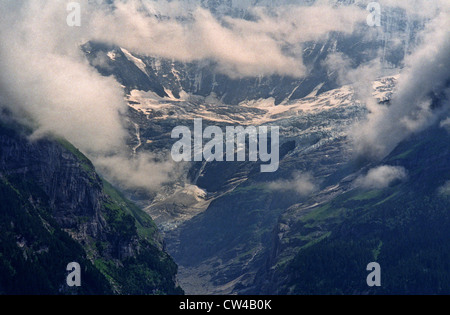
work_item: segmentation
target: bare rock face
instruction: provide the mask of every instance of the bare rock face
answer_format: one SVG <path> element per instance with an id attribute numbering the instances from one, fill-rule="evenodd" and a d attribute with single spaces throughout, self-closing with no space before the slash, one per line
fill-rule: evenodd
<path id="1" fill-rule="evenodd" d="M 3 176 L 14 176 L 24 181 L 32 181 L 38 185 L 46 195 L 54 217 L 57 222 L 63 229 L 78 230 L 82 233 L 79 237 L 96 237 L 104 233 L 107 226 L 105 221 L 101 214 L 102 205 L 106 197 L 102 189 L 101 179 L 96 175 L 92 164 L 84 164 L 73 154 L 57 142 L 46 140 L 28 141 L 24 138 L 1 135 L 0 140 L 1 151 L 0 160 L 1 171 Z M 83 216 L 85 222 L 80 221 Z M 35 200 L 38 204 L 41 200 Z"/>
<path id="2" fill-rule="evenodd" d="M 151 218 L 124 197 L 108 183 L 98 176 L 92 163 L 67 141 L 50 137 L 38 140 L 30 140 L 26 131 L 21 131 L 21 127 L 15 125 L 11 127 L 0 126 L 0 178 L 1 198 L 6 201 L 0 209 L 2 220 L 0 243 L 2 248 L 8 248 L 0 256 L 0 293 L 43 293 L 94 294 L 117 293 L 126 294 L 183 293 L 175 284 L 177 267 L 173 261 L 163 250 L 161 239 Z M 74 292 L 65 286 L 65 265 L 73 261 L 80 263 L 85 269 L 88 284 Z M 36 286 L 26 284 L 37 269 L 42 278 L 36 277 Z M 29 268 L 22 269 L 25 264 L 30 264 Z M 5 272 L 6 267 L 13 270 Z"/>

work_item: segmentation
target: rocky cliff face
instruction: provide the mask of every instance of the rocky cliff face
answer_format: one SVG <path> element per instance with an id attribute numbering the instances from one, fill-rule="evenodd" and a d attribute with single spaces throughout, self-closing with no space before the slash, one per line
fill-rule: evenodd
<path id="1" fill-rule="evenodd" d="M 120 293 L 125 294 L 182 293 L 175 285 L 176 265 L 163 250 L 163 246 L 153 221 L 143 212 L 97 175 L 91 162 L 67 141 L 52 138 L 30 141 L 26 135 L 26 131 L 18 131 L 19 126 L 9 127 L 2 126 L 0 130 L 0 173 L 3 203 L 0 209 L 3 225 L 0 241 L 0 286 L 5 293 Z M 86 283 L 80 289 L 73 291 L 65 285 L 65 266 L 74 260 L 84 267 Z M 32 286 L 26 286 L 26 281 L 32 281 L 34 271 L 43 278 Z M 53 262 L 48 266 L 43 263 L 48 260 Z"/>
<path id="2" fill-rule="evenodd" d="M 28 141 L 24 138 L 3 134 L 0 137 L 0 145 L 2 149 L 0 157 L 0 164 L 2 175 L 8 177 L 15 177 L 19 180 L 26 181 L 32 181 L 42 188 L 49 199 L 48 202 L 57 223 L 64 229 L 79 229 L 85 232 L 80 237 L 96 237 L 104 233 L 107 225 L 101 214 L 102 204 L 106 197 L 102 190 L 101 181 L 94 171 L 93 167 L 87 160 L 82 162 L 71 152 L 60 143 L 48 140 Z M 79 217 L 89 218 L 89 222 L 79 223 Z"/>

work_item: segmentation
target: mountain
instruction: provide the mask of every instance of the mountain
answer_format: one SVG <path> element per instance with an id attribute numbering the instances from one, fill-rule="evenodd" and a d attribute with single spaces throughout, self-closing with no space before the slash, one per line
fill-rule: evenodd
<path id="1" fill-rule="evenodd" d="M 403 9 L 384 6 L 381 27 L 374 29 L 362 24 L 352 35 L 331 31 L 325 38 L 302 43 L 302 59 L 309 72 L 305 78 L 276 75 L 232 78 L 218 71 L 214 60 L 184 62 L 140 54 L 123 47 L 92 41 L 85 44 L 82 49 L 92 66 L 105 76 L 114 76 L 124 87 L 129 108 L 130 150 L 134 152 L 168 153 L 175 141 L 169 135 L 177 125 L 192 127 L 194 118 L 202 118 L 205 126 L 280 126 L 280 169 L 274 174 L 260 174 L 258 163 L 240 162 L 199 162 L 189 164 L 181 179 L 155 194 L 129 189 L 125 193 L 149 213 L 163 232 L 168 250 L 180 267 L 179 277 L 181 285 L 188 293 L 213 294 L 234 294 L 383 293 L 446 292 L 445 283 L 449 269 L 445 263 L 447 248 L 441 246 L 447 236 L 444 232 L 431 235 L 432 230 L 446 231 L 448 198 L 439 192 L 449 179 L 445 163 L 448 159 L 448 136 L 443 129 L 436 126 L 403 142 L 387 157 L 381 161 L 358 158 L 354 152 L 348 130 L 367 116 L 369 110 L 359 98 L 354 87 L 343 84 L 338 71 L 331 71 L 325 63 L 330 56 L 341 55 L 351 60 L 347 72 L 369 65 L 372 60 L 378 59 L 385 75 L 373 82 L 373 98 L 383 106 L 389 107 L 405 57 L 415 48 L 427 19 L 407 14 Z M 199 5 L 208 10 L 223 24 L 227 17 L 238 17 L 248 21 L 255 19 L 251 7 L 260 6 L 272 14 L 279 4 L 301 3 L 309 6 L 315 1 L 184 1 L 187 12 Z M 361 188 L 361 180 L 373 170 L 380 169 L 406 173 L 408 181 L 397 180 L 382 188 Z M 382 289 L 369 290 L 365 282 L 367 264 L 375 260 L 381 263 L 386 284 Z M 334 5 L 356 5 L 365 9 L 365 1 L 336 1 Z M 441 253 L 434 272 L 430 272 L 430 260 Z M 424 286 L 417 289 L 417 283 L 408 283 L 417 273 Z M 162 9 L 151 13 L 163 20 L 165 16 Z M 310 194 L 300 193 L 298 186 L 309 187 Z M 402 273 L 400 265 L 394 259 L 401 260 L 408 269 Z M 404 251 L 420 252 L 421 259 Z M 426 242 L 419 238 L 423 230 L 426 234 Z M 405 236 L 395 244 L 398 233 Z M 421 211 L 430 215 L 425 220 Z"/>
<path id="2" fill-rule="evenodd" d="M 192 117 L 203 117 L 205 126 L 210 125 L 225 126 L 239 124 L 245 125 L 275 123 L 281 127 L 280 170 L 274 174 L 259 174 L 259 163 L 226 162 L 194 163 L 189 172 L 189 185 L 183 185 L 162 193 L 144 209 L 153 216 L 165 235 L 168 249 L 180 266 L 180 284 L 189 293 L 235 293 L 252 283 L 260 266 L 264 264 L 271 246 L 272 232 L 279 217 L 292 205 L 304 199 L 293 191 L 281 192 L 270 189 L 270 182 L 291 178 L 295 171 L 311 170 L 319 182 L 324 181 L 323 190 L 329 189 L 325 185 L 352 156 L 347 149 L 346 129 L 367 113 L 363 105 L 355 100 L 351 87 L 345 86 L 340 88 L 295 101 L 291 101 L 277 106 L 270 99 L 242 103 L 238 106 L 222 104 L 209 98 L 191 97 L 181 100 L 134 91 L 129 95 L 130 111 L 129 116 L 139 127 L 142 143 L 139 150 L 156 152 L 169 149 L 175 140 L 169 138 L 171 130 L 179 124 L 192 125 Z M 381 103 L 389 98 L 396 83 L 396 77 L 385 77 L 374 83 L 375 96 Z M 145 207 L 149 197 L 136 199 Z"/>
<path id="3" fill-rule="evenodd" d="M 50 136 L 40 140 L 29 140 L 31 130 L 3 118 L 0 130 L 0 226 L 0 293 L 5 294 L 178 294 L 183 292 L 175 283 L 177 266 L 166 252 L 155 225 L 149 216 L 125 198 L 112 186 L 98 176 L 91 162 L 66 140 Z M 81 265 L 81 287 L 69 288 L 66 283 L 66 265 L 75 261 Z"/>
<path id="4" fill-rule="evenodd" d="M 424 294 L 447 293 L 450 274 L 448 239 L 449 216 L 449 79 L 447 71 L 448 5 L 381 1 L 381 26 L 369 26 L 366 21 L 368 1 L 352 0 L 230 0 L 110 1 L 89 4 L 89 10 L 81 13 L 83 26 L 70 28 L 58 21 L 65 6 L 41 6 L 33 1 L 2 5 L 7 12 L 0 53 L 4 70 L 0 79 L 0 104 L 3 109 L 0 128 L 0 293 L 89 294 L 197 294 Z M 176 126 L 191 130 L 200 117 L 204 127 L 277 127 L 279 131 L 279 167 L 275 173 L 261 173 L 262 162 L 196 162 L 176 163 L 170 155 L 176 141 L 171 135 Z M 31 129 L 11 121 L 10 115 L 33 126 L 65 135 L 92 157 L 101 176 L 87 157 L 65 140 L 52 134 L 38 139 Z M 82 287 L 70 289 L 65 283 L 67 263 L 76 262 L 82 266 Z M 366 282 L 369 262 L 381 265 L 381 287 L 370 287 Z M 45 24 L 31 17 L 41 15 L 48 17 Z M 266 139 L 272 145 L 278 137 Z"/>
<path id="5" fill-rule="evenodd" d="M 271 252 L 253 287 L 258 293 L 273 294 L 448 294 L 450 281 L 449 264 L 450 248 L 445 240 L 449 238 L 449 224 L 450 195 L 447 187 L 450 179 L 449 158 L 450 133 L 438 126 L 433 127 L 403 142 L 385 159 L 370 167 L 389 165 L 406 169 L 408 176 L 407 181 L 398 181 L 383 189 L 373 188 L 364 189 L 351 187 L 349 176 L 343 179 L 327 194 L 331 197 L 321 202 L 315 198 L 290 207 L 279 219 L 278 226 L 273 232 Z M 377 261 L 382 267 L 382 286 L 372 289 L 366 285 L 367 263 Z"/>
<path id="6" fill-rule="evenodd" d="M 182 286 L 188 293 L 234 293 L 251 284 L 259 268 L 266 260 L 271 244 L 272 232 L 280 215 L 291 206 L 304 199 L 292 190 L 282 194 L 269 188 L 272 182 L 291 179 L 293 173 L 308 170 L 313 174 L 317 181 L 326 183 L 352 156 L 348 149 L 347 128 L 365 116 L 367 110 L 355 98 L 353 89 L 348 85 L 320 93 L 317 89 L 306 97 L 296 100 L 287 100 L 277 106 L 274 98 L 243 101 L 238 105 L 226 104 L 212 96 L 188 95 L 178 98 L 174 96 L 162 96 L 154 92 L 139 91 L 130 87 L 127 99 L 129 106 L 129 117 L 133 123 L 139 126 L 139 136 L 132 135 L 136 140 L 129 144 L 134 149 L 138 144 L 138 151 L 161 152 L 169 150 L 175 140 L 170 138 L 171 131 L 178 125 L 192 126 L 193 117 L 203 117 L 204 127 L 211 125 L 223 127 L 231 125 L 257 126 L 267 124 L 280 125 L 280 169 L 275 174 L 259 174 L 259 163 L 239 162 L 194 163 L 190 166 L 187 183 L 180 183 L 159 193 L 157 197 L 139 194 L 133 191 L 128 194 L 149 213 L 164 232 L 169 251 L 181 267 L 179 275 Z M 384 102 L 390 98 L 396 82 L 396 76 L 389 76 L 374 82 L 374 96 L 380 102 Z M 133 68 L 147 62 L 130 62 L 122 48 L 114 50 L 115 61 L 110 66 L 121 67 L 122 62 Z M 130 129 L 131 134 L 136 132 L 135 128 Z"/>
<path id="7" fill-rule="evenodd" d="M 237 162 L 191 163 L 186 179 L 166 187 L 155 196 L 129 189 L 126 193 L 152 216 L 163 232 L 169 251 L 180 267 L 179 277 L 181 285 L 188 293 L 213 294 L 242 293 L 298 293 L 286 289 L 286 281 L 292 278 L 290 266 L 282 270 L 278 267 L 288 265 L 301 246 L 325 239 L 335 225 L 320 223 L 320 227 L 305 235 L 292 237 L 303 240 L 289 246 L 279 245 L 277 238 L 284 228 L 301 233 L 284 222 L 297 219 L 292 209 L 298 207 L 312 212 L 321 211 L 320 205 L 351 190 L 351 183 L 342 184 L 346 177 L 355 174 L 369 165 L 369 161 L 355 161 L 347 134 L 349 127 L 366 116 L 368 110 L 358 101 L 352 86 L 343 86 L 337 73 L 329 70 L 324 63 L 332 54 L 343 54 L 351 60 L 353 70 L 382 54 L 381 60 L 387 76 L 374 81 L 374 97 L 379 102 L 388 105 L 398 77 L 394 68 L 401 67 L 405 56 L 414 45 L 423 20 L 411 19 L 402 10 L 386 9 L 381 29 L 373 31 L 366 26 L 349 36 L 338 32 L 332 32 L 324 39 L 303 44 L 303 60 L 309 71 L 305 78 L 274 75 L 258 77 L 233 78 L 217 72 L 215 63 L 211 60 L 183 62 L 138 54 L 125 48 L 98 42 L 88 42 L 82 48 L 91 64 L 103 75 L 115 77 L 124 87 L 129 108 L 128 117 L 132 123 L 130 129 L 130 149 L 140 152 L 168 152 L 175 141 L 169 137 L 174 127 L 182 125 L 192 127 L 194 117 L 202 118 L 205 127 L 212 125 L 222 127 L 233 125 L 253 126 L 274 125 L 280 126 L 280 168 L 275 174 L 259 174 L 259 163 Z M 247 10 L 249 3 L 230 1 L 202 1 L 201 5 L 210 11 L 220 20 L 227 16 L 252 20 L 251 10 Z M 303 178 L 315 178 L 312 182 L 314 202 L 308 203 L 308 197 L 297 193 L 294 186 L 296 173 Z M 272 10 L 271 3 L 257 0 L 257 4 Z M 364 5 L 350 1 L 342 5 Z M 274 190 L 273 184 L 287 186 Z M 186 4 L 190 9 L 193 5 L 192 1 Z"/>
<path id="8" fill-rule="evenodd" d="M 264 75 L 233 78 L 217 70 L 217 61 L 210 59 L 188 62 L 183 62 L 155 56 L 145 56 L 128 50 L 124 47 L 119 47 L 99 42 L 89 42 L 84 45 L 83 50 L 91 63 L 102 74 L 106 76 L 113 75 L 125 88 L 126 92 L 137 90 L 156 93 L 159 97 L 168 97 L 179 100 L 186 96 L 214 97 L 223 104 L 236 105 L 246 101 L 274 98 L 276 105 L 289 101 L 301 99 L 313 93 L 322 93 L 341 86 L 336 70 L 331 72 L 325 62 L 329 56 L 337 53 L 348 57 L 351 61 L 353 69 L 379 57 L 384 68 L 388 71 L 402 66 L 404 58 L 418 41 L 417 34 L 426 22 L 424 18 L 417 17 L 413 18 L 398 8 L 385 6 L 383 11 L 382 26 L 378 28 L 372 28 L 365 24 L 358 26 L 358 30 L 350 34 L 339 32 L 331 32 L 322 38 L 302 43 L 300 57 L 308 71 L 306 76 L 298 78 L 285 75 Z M 199 6 L 211 12 L 219 22 L 226 23 L 226 17 L 235 17 L 250 21 L 257 19 L 251 11 L 256 7 L 265 8 L 270 15 L 280 4 L 291 4 L 312 5 L 316 1 L 233 1 L 182 1 L 189 13 Z M 336 1 L 339 6 L 352 6 L 365 7 L 362 1 Z M 165 9 L 160 12 L 148 12 L 163 20 L 173 18 L 164 16 Z"/>

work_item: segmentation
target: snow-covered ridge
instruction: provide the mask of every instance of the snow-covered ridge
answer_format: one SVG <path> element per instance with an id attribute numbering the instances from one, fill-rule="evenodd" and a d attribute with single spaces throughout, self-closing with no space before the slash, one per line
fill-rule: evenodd
<path id="1" fill-rule="evenodd" d="M 181 99 L 170 97 L 161 97 L 152 92 L 133 90 L 127 98 L 130 107 L 145 114 L 149 119 L 158 120 L 174 119 L 179 120 L 192 120 L 197 117 L 208 121 L 227 124 L 252 125 L 258 126 L 281 120 L 294 118 L 299 116 L 312 115 L 336 109 L 343 109 L 354 106 L 363 106 L 354 99 L 354 92 L 351 86 L 347 85 L 340 88 L 317 95 L 313 93 L 304 98 L 297 100 L 287 100 L 279 105 L 275 105 L 275 100 L 271 98 L 245 101 L 236 106 L 224 104 L 213 95 L 206 97 L 195 96 L 185 93 L 181 93 Z M 373 86 L 374 90 L 373 94 L 374 98 L 381 102 L 390 98 L 398 76 L 390 76 L 375 81 Z"/>
<path id="2" fill-rule="evenodd" d="M 121 48 L 121 50 L 124 54 L 127 59 L 132 62 L 145 74 L 146 74 L 146 69 L 147 67 L 145 63 L 140 59 L 134 56 L 127 50 L 123 48 Z"/>

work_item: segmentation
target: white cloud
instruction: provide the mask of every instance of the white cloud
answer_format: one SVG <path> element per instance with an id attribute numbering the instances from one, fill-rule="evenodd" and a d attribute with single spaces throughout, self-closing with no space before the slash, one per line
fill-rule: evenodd
<path id="1" fill-rule="evenodd" d="M 123 99 L 123 91 L 118 83 L 112 78 L 100 76 L 81 56 L 66 24 L 49 23 L 45 21 L 57 21 L 63 6 L 51 5 L 44 1 L 27 1 L 8 12 L 5 7 L 10 6 L 3 1 L 0 5 L 1 11 L 10 13 L 0 20 L 1 33 L 0 64 L 2 71 L 0 75 L 0 90 L 6 100 L 6 104 L 17 116 L 30 115 L 39 128 L 35 133 L 57 132 L 84 150 L 94 152 L 115 150 L 124 141 L 125 133 L 121 124 L 120 113 L 125 113 L 126 105 Z"/>
<path id="2" fill-rule="evenodd" d="M 158 162 L 147 155 L 139 156 L 135 159 L 122 158 L 128 150 L 126 143 L 127 133 L 123 125 L 123 116 L 127 109 L 122 88 L 114 78 L 101 76 L 87 61 L 80 48 L 84 34 L 82 29 L 68 27 L 65 20 L 67 14 L 65 3 L 40 0 L 30 1 L 0 1 L 0 22 L 0 69 L 0 92 L 2 105 L 10 109 L 16 118 L 35 127 L 35 131 L 31 138 L 38 138 L 48 133 L 54 133 L 66 138 L 86 154 L 111 178 L 116 179 L 127 185 L 135 181 L 134 185 L 149 189 L 156 189 L 159 184 L 171 180 L 172 176 L 167 163 Z"/>
<path id="3" fill-rule="evenodd" d="M 178 1 L 171 3 L 171 11 L 159 5 L 160 1 L 149 1 L 130 0 L 116 2 L 115 9 L 108 12 L 93 9 L 89 17 L 89 28 L 93 39 L 112 43 L 142 54 L 184 61 L 190 61 L 208 59 L 217 63 L 217 70 L 232 77 L 258 76 L 275 74 L 302 77 L 307 73 L 302 60 L 302 43 L 313 40 L 324 39 L 332 30 L 350 34 L 355 30 L 357 24 L 365 21 L 367 12 L 356 6 L 342 7 L 333 7 L 328 5 L 306 6 L 283 6 L 272 8 L 270 14 L 262 6 L 251 10 L 256 19 L 250 20 L 228 17 L 220 20 L 207 10 L 199 7 L 190 11 L 176 9 Z M 166 15 L 162 18 L 150 12 L 161 12 Z"/>
<path id="4" fill-rule="evenodd" d="M 311 173 L 307 173 L 295 172 L 292 179 L 286 180 L 280 180 L 273 182 L 268 185 L 269 189 L 283 191 L 293 191 L 302 196 L 307 196 L 313 193 L 319 189 L 318 184 Z"/>
<path id="5" fill-rule="evenodd" d="M 444 128 L 450 132 L 450 117 L 446 119 L 442 121 L 441 120 L 440 127 Z"/>
<path id="6" fill-rule="evenodd" d="M 362 188 L 367 189 L 382 189 L 387 187 L 395 181 L 400 180 L 404 180 L 407 178 L 407 174 L 406 170 L 402 167 L 385 166 L 381 166 L 372 169 L 364 176 L 359 177 L 355 181 L 355 185 Z"/>
<path id="7" fill-rule="evenodd" d="M 305 41 L 324 37 L 333 30 L 351 33 L 355 24 L 364 19 L 362 12 L 358 8 L 338 9 L 329 7 L 277 8 L 273 16 L 261 9 L 254 11 L 255 18 L 252 22 L 230 17 L 220 21 L 207 10 L 199 8 L 187 11 L 185 3 L 178 1 L 150 1 L 128 0 L 116 1 L 112 7 L 104 1 L 82 1 L 82 27 L 69 27 L 66 22 L 67 14 L 67 1 L 24 0 L 20 1 L 0 1 L 0 34 L 0 91 L 2 106 L 7 106 L 17 118 L 32 124 L 36 127 L 35 138 L 50 132 L 65 137 L 93 159 L 96 165 L 111 177 L 128 185 L 141 186 L 152 189 L 172 178 L 171 167 L 168 163 L 157 162 L 151 156 L 143 155 L 131 160 L 125 157 L 127 133 L 123 125 L 123 115 L 127 109 L 121 86 L 111 77 L 104 77 L 91 67 L 80 50 L 80 45 L 90 40 L 100 40 L 144 54 L 185 61 L 208 59 L 217 64 L 217 70 L 234 77 L 273 74 L 304 76 L 306 71 L 301 58 L 292 47 L 287 54 L 285 47 L 299 45 Z M 95 63 L 104 64 L 107 56 L 97 56 Z"/>
<path id="8" fill-rule="evenodd" d="M 126 155 L 116 155 L 95 157 L 93 160 L 99 171 L 107 174 L 108 180 L 117 183 L 125 188 L 138 189 L 146 189 L 150 191 L 157 191 L 161 186 L 178 180 L 179 174 L 183 173 L 184 164 L 176 163 L 167 157 L 159 158 L 153 154 L 149 153 L 142 153 L 132 158 Z"/>
<path id="9" fill-rule="evenodd" d="M 80 50 L 80 45 L 90 40 L 102 40 L 144 54 L 186 61 L 209 59 L 217 65 L 217 70 L 234 77 L 276 74 L 303 77 L 307 71 L 301 58 L 303 43 L 313 40 L 325 39 L 332 30 L 351 34 L 359 23 L 364 23 L 367 12 L 358 6 L 334 7 L 327 5 L 322 1 L 313 6 L 275 6 L 270 13 L 263 8 L 256 8 L 252 13 L 255 17 L 252 21 L 229 17 L 219 20 L 206 10 L 199 8 L 187 11 L 183 1 L 147 1 L 129 0 L 115 1 L 115 7 L 107 6 L 104 1 L 92 1 L 83 6 L 82 27 L 70 28 L 66 23 L 66 1 L 22 0 L 23 1 L 0 1 L 0 69 L 0 94 L 2 105 L 8 107 L 19 119 L 31 121 L 37 127 L 35 137 L 51 132 L 64 136 L 105 169 L 109 168 L 115 178 L 127 181 L 125 174 L 111 168 L 117 168 L 127 149 L 125 143 L 127 135 L 122 116 L 127 109 L 121 86 L 111 77 L 104 77 L 91 67 Z M 429 90 L 431 73 L 437 81 L 443 76 L 441 68 L 432 66 L 437 59 L 447 70 L 445 54 L 448 50 L 448 24 L 443 21 L 438 35 L 429 39 L 429 51 L 411 58 L 410 69 L 405 72 L 408 79 L 424 72 L 425 78 L 416 80 L 414 84 L 400 83 L 398 105 L 393 106 L 391 116 L 408 130 L 417 128 L 412 124 L 418 120 L 407 120 L 402 110 L 404 101 L 416 100 L 417 93 L 408 99 L 406 91 Z M 146 155 L 124 167 L 137 182 L 149 188 L 149 183 L 138 176 L 140 172 L 155 172 L 155 183 L 170 180 L 169 166 L 157 162 Z M 369 120 L 367 130 L 382 129 L 391 122 L 384 114 Z M 384 143 L 385 133 L 379 131 L 372 133 L 362 132 L 369 144 L 378 144 L 372 137 Z M 426 60 L 423 67 L 415 67 L 413 61 Z M 97 63 L 104 63 L 106 56 L 98 56 Z M 396 139 L 406 134 L 401 129 Z M 299 190 L 309 191 L 308 184 Z"/>
<path id="10" fill-rule="evenodd" d="M 440 190 L 438 190 L 440 194 L 445 195 L 450 195 L 450 181 L 447 181 L 443 186 L 438 189 Z"/>
<path id="11" fill-rule="evenodd" d="M 450 78 L 450 59 L 447 54 L 450 49 L 450 11 L 443 9 L 439 15 L 430 21 L 421 35 L 420 45 L 413 53 L 405 58 L 405 66 L 399 77 L 395 91 L 389 106 L 377 104 L 370 93 L 366 91 L 360 95 L 360 99 L 365 102 L 370 112 L 365 120 L 355 125 L 350 135 L 354 141 L 356 150 L 359 154 L 368 156 L 376 159 L 380 159 L 387 155 L 398 143 L 413 133 L 418 132 L 435 123 L 439 116 L 449 110 L 449 101 L 450 89 L 448 85 Z M 442 107 L 438 110 L 431 110 L 432 96 L 435 92 L 442 100 Z M 370 79 L 375 80 L 377 72 L 371 73 L 374 68 L 358 68 L 360 75 L 367 74 Z"/>

